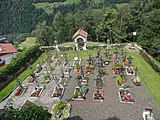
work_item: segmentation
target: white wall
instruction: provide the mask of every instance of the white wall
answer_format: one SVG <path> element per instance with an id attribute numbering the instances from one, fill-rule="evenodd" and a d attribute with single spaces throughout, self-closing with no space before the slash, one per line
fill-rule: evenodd
<path id="1" fill-rule="evenodd" d="M 87 39 L 82 36 L 78 35 L 80 36 L 78 36 L 75 38 L 75 42 L 77 42 L 77 39 L 82 38 L 85 43 L 87 40 Z"/>
<path id="2" fill-rule="evenodd" d="M 7 62 L 4 64 L 9 64 L 9 63 L 12 58 L 12 57 L 16 56 L 12 53 L 10 54 L 8 54 L 1 56 L 0 57 L 2 61 L 5 60 Z"/>
<path id="3" fill-rule="evenodd" d="M 76 42 L 76 48 L 78 51 L 78 45 L 77 41 L 79 38 L 83 39 L 84 45 L 82 48 L 84 49 L 82 50 L 86 50 L 86 46 L 87 38 L 84 37 L 80 35 L 78 36 L 73 40 Z"/>

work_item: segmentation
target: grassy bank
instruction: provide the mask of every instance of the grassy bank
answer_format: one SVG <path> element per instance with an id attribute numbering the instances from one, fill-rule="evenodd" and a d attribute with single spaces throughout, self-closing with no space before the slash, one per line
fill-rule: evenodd
<path id="1" fill-rule="evenodd" d="M 138 53 L 134 51 L 129 51 L 131 52 L 127 53 L 133 57 L 133 64 L 135 69 L 137 66 L 138 70 L 138 73 L 141 79 L 142 80 L 149 91 L 151 95 L 154 99 L 160 108 L 160 88 L 159 90 L 160 86 L 160 77 L 152 68 Z"/>
<path id="2" fill-rule="evenodd" d="M 36 45 L 36 38 L 34 37 L 27 37 L 25 41 L 19 44 L 18 47 L 20 49 L 28 48 L 33 46 Z"/>
<path id="3" fill-rule="evenodd" d="M 87 46 L 92 46 L 103 45 L 107 45 L 105 43 L 99 42 L 92 42 L 88 41 L 87 44 Z M 71 47 L 75 46 L 75 42 L 68 42 L 66 43 L 60 44 L 57 46 L 70 46 Z"/>
<path id="4" fill-rule="evenodd" d="M 15 90 L 16 85 L 17 87 L 17 82 L 18 81 L 14 80 L 4 88 L 0 93 L 0 101 L 4 99 L 14 88 Z M 23 81 L 24 78 L 33 72 L 33 70 L 34 69 L 27 68 L 25 71 L 18 76 L 19 81 Z M 46 58 L 46 53 L 42 53 L 40 57 L 31 65 L 33 67 L 31 68 L 35 68 L 38 63 L 41 62 L 42 62 L 43 59 Z"/>

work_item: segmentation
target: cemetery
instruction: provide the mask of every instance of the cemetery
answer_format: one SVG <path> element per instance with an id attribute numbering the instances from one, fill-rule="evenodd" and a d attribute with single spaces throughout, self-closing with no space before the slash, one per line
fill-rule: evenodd
<path id="1" fill-rule="evenodd" d="M 115 48 L 107 49 L 106 47 L 102 48 L 97 47 L 94 51 L 90 50 L 86 50 L 86 39 L 84 38 L 85 43 L 82 44 L 79 40 L 83 38 L 78 38 L 74 41 L 77 45 L 77 50 L 72 52 L 75 55 L 70 56 L 66 50 L 61 51 L 55 51 L 51 50 L 47 52 L 47 58 L 38 64 L 37 65 L 33 73 L 28 75 L 9 96 L 5 100 L 0 103 L 2 108 L 10 99 L 12 102 L 14 107 L 17 108 L 23 105 L 24 101 L 28 100 L 38 105 L 40 105 L 48 109 L 49 112 L 52 113 L 52 119 L 62 119 L 70 117 L 79 116 L 84 119 L 88 120 L 96 118 L 97 120 L 103 118 L 116 117 L 122 120 L 125 116 L 125 120 L 130 120 L 128 119 L 137 120 L 147 120 L 143 113 L 148 113 L 148 111 L 143 112 L 144 108 L 150 107 L 154 109 L 150 114 L 154 113 L 156 119 L 159 114 L 158 112 L 159 110 L 155 102 L 153 102 L 152 98 L 147 90 L 144 86 L 144 84 L 138 74 L 137 68 L 135 68 L 132 62 L 131 56 L 128 56 L 127 49 L 123 48 Z M 89 55 L 84 55 L 83 53 L 88 51 Z M 132 110 L 134 112 L 128 112 Z"/>

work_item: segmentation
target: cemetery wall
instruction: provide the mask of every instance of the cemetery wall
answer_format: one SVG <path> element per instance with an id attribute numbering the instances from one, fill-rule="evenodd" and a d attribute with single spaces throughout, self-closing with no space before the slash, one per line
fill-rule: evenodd
<path id="1" fill-rule="evenodd" d="M 141 47 L 136 44 L 135 43 L 135 48 L 139 53 L 144 60 L 151 65 L 154 70 L 159 74 L 160 74 L 160 66 L 157 62 L 157 61 L 152 58 L 148 53 L 147 55 L 147 52 L 141 48 Z"/>

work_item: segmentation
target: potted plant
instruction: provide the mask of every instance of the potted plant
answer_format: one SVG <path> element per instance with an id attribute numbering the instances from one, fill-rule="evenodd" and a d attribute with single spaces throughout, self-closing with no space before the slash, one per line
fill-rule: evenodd
<path id="1" fill-rule="evenodd" d="M 59 85 L 56 86 L 53 92 L 51 97 L 58 99 L 62 98 L 64 91 L 64 87 L 63 86 L 59 84 Z"/>
<path id="2" fill-rule="evenodd" d="M 133 103 L 134 101 L 129 90 L 130 89 L 119 88 L 118 92 L 119 94 L 120 102 L 125 103 Z"/>
<path id="3" fill-rule="evenodd" d="M 141 86 L 140 79 L 138 76 L 133 79 L 133 83 L 137 86 Z"/>
<path id="4" fill-rule="evenodd" d="M 28 84 L 32 84 L 34 81 L 34 77 L 31 75 L 27 77 L 28 81 Z"/>
<path id="5" fill-rule="evenodd" d="M 31 94 L 30 93 L 30 97 L 39 97 L 41 94 L 44 88 L 42 87 L 36 86 L 33 90 Z"/>
<path id="6" fill-rule="evenodd" d="M 121 76 L 117 76 L 116 79 L 118 83 L 119 87 L 120 86 L 125 83 Z"/>
<path id="7" fill-rule="evenodd" d="M 75 65 L 76 69 L 76 73 L 80 74 L 81 71 L 80 66 L 78 62 L 76 62 L 76 67 Z"/>
<path id="8" fill-rule="evenodd" d="M 52 108 L 52 113 L 51 120 L 55 120 L 59 119 L 62 120 L 68 118 L 70 115 L 71 110 L 71 106 L 68 102 L 67 104 L 62 102 L 57 102 Z"/>

